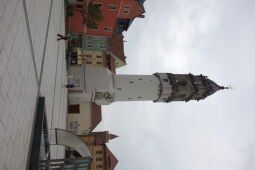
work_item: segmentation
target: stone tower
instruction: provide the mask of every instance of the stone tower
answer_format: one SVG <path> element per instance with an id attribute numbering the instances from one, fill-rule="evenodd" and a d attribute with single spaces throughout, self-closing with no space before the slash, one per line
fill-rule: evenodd
<path id="1" fill-rule="evenodd" d="M 180 101 L 199 100 L 203 99 L 221 89 L 224 89 L 225 87 L 220 86 L 205 76 L 201 75 L 183 74 L 160 73 L 156 73 L 152 75 L 116 75 L 111 73 L 108 69 L 104 68 L 97 68 L 90 66 L 86 66 L 76 67 L 74 66 L 70 68 L 70 73 L 79 84 L 76 84 L 77 87 L 73 90 L 81 91 L 81 93 L 70 93 L 69 98 L 71 102 L 94 102 L 99 105 L 104 105 L 109 104 L 113 102 L 120 101 L 142 101 L 165 102 Z M 69 82 L 76 82 L 73 80 L 69 80 Z"/>

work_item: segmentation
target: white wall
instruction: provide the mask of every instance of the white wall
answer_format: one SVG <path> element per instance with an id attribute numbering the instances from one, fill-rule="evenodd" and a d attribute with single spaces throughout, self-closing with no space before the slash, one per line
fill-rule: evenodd
<path id="1" fill-rule="evenodd" d="M 68 112 L 67 119 L 67 128 L 68 130 L 73 132 L 77 134 L 80 134 L 84 132 L 89 132 L 91 129 L 92 122 L 91 109 L 91 103 L 85 102 L 81 103 L 80 104 L 80 113 L 75 113 L 69 114 Z M 71 122 L 72 122 L 77 120 L 78 126 L 77 130 L 71 129 Z"/>
<path id="2" fill-rule="evenodd" d="M 153 75 L 114 75 L 115 83 L 115 96 L 114 100 L 117 101 L 138 101 L 155 100 L 158 98 L 160 81 L 159 83 L 158 78 Z"/>

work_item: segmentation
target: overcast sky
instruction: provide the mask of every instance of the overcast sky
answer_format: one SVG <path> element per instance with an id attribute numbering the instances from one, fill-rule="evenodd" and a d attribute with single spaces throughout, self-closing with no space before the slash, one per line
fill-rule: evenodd
<path id="1" fill-rule="evenodd" d="M 135 19 L 125 36 L 125 51 L 128 65 L 117 70 L 117 73 L 126 74 L 152 74 L 156 72 L 185 73 L 202 74 L 206 75 L 220 85 L 232 85 L 237 89 L 220 91 L 202 101 L 164 103 L 142 102 L 119 102 L 103 107 L 103 120 L 96 130 L 106 130 L 120 136 L 109 143 L 109 147 L 119 161 L 116 170 L 255 170 L 255 164 L 255 94 L 254 90 L 255 80 L 254 76 L 255 68 L 255 1 L 251 0 L 146 0 L 145 6 L 146 11 L 144 19 Z"/>

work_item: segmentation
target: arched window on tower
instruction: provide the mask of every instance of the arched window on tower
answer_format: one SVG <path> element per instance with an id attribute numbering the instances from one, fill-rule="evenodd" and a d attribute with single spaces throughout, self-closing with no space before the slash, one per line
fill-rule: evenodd
<path id="1" fill-rule="evenodd" d="M 168 79 L 163 79 L 163 82 L 168 82 Z"/>

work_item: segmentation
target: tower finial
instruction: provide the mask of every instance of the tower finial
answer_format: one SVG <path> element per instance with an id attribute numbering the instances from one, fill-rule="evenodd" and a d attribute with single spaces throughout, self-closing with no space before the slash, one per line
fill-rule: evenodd
<path id="1" fill-rule="evenodd" d="M 231 85 L 228 86 L 222 86 L 221 89 L 229 89 L 233 90 L 237 88 L 231 86 Z"/>
<path id="2" fill-rule="evenodd" d="M 115 138 L 120 137 L 118 136 L 113 134 L 109 134 L 109 139 L 111 139 L 111 140 Z"/>

